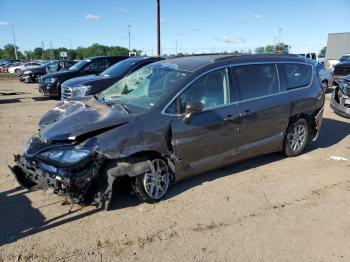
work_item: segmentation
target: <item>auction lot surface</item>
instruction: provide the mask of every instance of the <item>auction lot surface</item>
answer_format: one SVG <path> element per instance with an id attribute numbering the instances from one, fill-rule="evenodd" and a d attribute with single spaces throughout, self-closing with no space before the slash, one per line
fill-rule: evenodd
<path id="1" fill-rule="evenodd" d="M 64 199 L 46 191 L 29 192 L 19 187 L 7 166 L 13 164 L 13 153 L 22 153 L 25 141 L 37 130 L 36 124 L 42 115 L 58 102 L 42 98 L 38 92 L 36 84 L 23 84 L 13 80 L 0 80 L 0 162 L 0 261 L 212 261 L 350 261 L 350 124 L 350 120 L 335 115 L 329 107 L 329 94 L 327 98 L 322 130 L 318 141 L 310 144 L 308 151 L 299 157 L 286 159 L 279 154 L 268 155 L 240 163 L 181 182 L 173 186 L 164 201 L 153 205 L 140 203 L 136 196 L 124 192 L 114 196 L 111 211 L 100 211 L 94 207 L 63 205 Z M 341 156 L 349 160 L 327 160 L 332 156 Z"/>

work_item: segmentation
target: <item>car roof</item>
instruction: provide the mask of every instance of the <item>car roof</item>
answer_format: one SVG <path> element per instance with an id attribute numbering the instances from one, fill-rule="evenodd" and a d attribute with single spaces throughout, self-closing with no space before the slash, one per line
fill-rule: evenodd
<path id="1" fill-rule="evenodd" d="M 134 60 L 136 62 L 151 60 L 157 61 L 160 60 L 165 59 L 161 57 L 149 56 L 133 56 L 126 59 L 127 60 Z"/>
<path id="2" fill-rule="evenodd" d="M 127 56 L 94 56 L 92 57 L 88 57 L 81 60 L 92 60 L 102 58 L 123 58 Z"/>
<path id="3" fill-rule="evenodd" d="M 181 70 L 188 71 L 195 71 L 203 67 L 208 65 L 213 64 L 220 62 L 228 62 L 231 64 L 252 63 L 257 62 L 293 62 L 308 62 L 305 58 L 295 55 L 266 54 L 246 55 L 218 54 L 213 55 L 199 55 L 180 57 L 170 58 L 166 60 L 159 62 L 165 66 L 168 64 L 168 66 Z"/>

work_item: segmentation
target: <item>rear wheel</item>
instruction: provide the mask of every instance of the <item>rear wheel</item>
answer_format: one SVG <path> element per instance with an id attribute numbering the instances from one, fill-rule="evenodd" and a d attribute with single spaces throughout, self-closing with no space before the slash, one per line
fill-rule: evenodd
<path id="1" fill-rule="evenodd" d="M 162 199 L 166 194 L 169 187 L 170 181 L 170 173 L 169 168 L 166 162 L 163 159 L 157 158 L 151 161 L 152 165 L 152 169 L 144 174 L 136 177 L 133 184 L 133 188 L 135 192 L 139 197 L 143 201 L 147 203 L 153 203 L 158 201 Z"/>
<path id="2" fill-rule="evenodd" d="M 283 150 L 283 154 L 289 157 L 297 156 L 298 155 L 304 150 L 307 145 L 309 138 L 309 134 L 310 134 L 308 122 L 304 119 L 300 118 L 295 121 L 292 124 L 288 130 L 284 140 Z"/>

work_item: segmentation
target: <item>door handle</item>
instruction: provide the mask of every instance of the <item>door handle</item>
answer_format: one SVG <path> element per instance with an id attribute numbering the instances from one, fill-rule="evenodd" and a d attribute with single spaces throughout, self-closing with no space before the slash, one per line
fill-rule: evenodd
<path id="1" fill-rule="evenodd" d="M 240 117 L 250 117 L 255 115 L 255 113 L 250 111 L 251 110 L 245 110 L 244 113 L 239 114 L 242 116 Z"/>
<path id="2" fill-rule="evenodd" d="M 242 116 L 241 112 L 240 114 L 234 115 L 229 115 L 224 118 L 224 121 L 232 121 L 239 120 Z"/>

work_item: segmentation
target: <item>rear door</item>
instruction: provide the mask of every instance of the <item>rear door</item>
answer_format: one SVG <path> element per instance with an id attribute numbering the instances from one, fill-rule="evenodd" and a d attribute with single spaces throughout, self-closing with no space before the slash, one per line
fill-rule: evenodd
<path id="1" fill-rule="evenodd" d="M 278 68 L 276 64 L 255 64 L 232 67 L 233 82 L 238 91 L 238 95 L 239 99 L 237 103 L 240 119 L 241 121 L 239 139 L 239 158 L 245 158 L 260 154 L 277 150 L 280 146 L 283 140 L 284 132 L 288 126 L 290 110 L 290 105 L 288 93 L 281 90 L 281 84 L 279 80 Z"/>
<path id="2" fill-rule="evenodd" d="M 236 106 L 232 101 L 232 93 L 230 89 L 229 71 L 227 67 L 209 73 L 201 77 L 189 86 L 174 100 L 165 113 L 179 113 L 172 116 L 172 144 L 174 153 L 178 160 L 176 166 L 177 179 L 181 179 L 190 175 L 218 167 L 234 161 L 234 157 L 236 153 L 236 149 L 235 145 L 237 138 L 239 124 L 235 118 L 238 114 Z M 191 123 L 184 123 L 183 119 L 186 105 L 189 102 L 199 102 L 203 103 L 203 111 L 193 116 Z"/>

